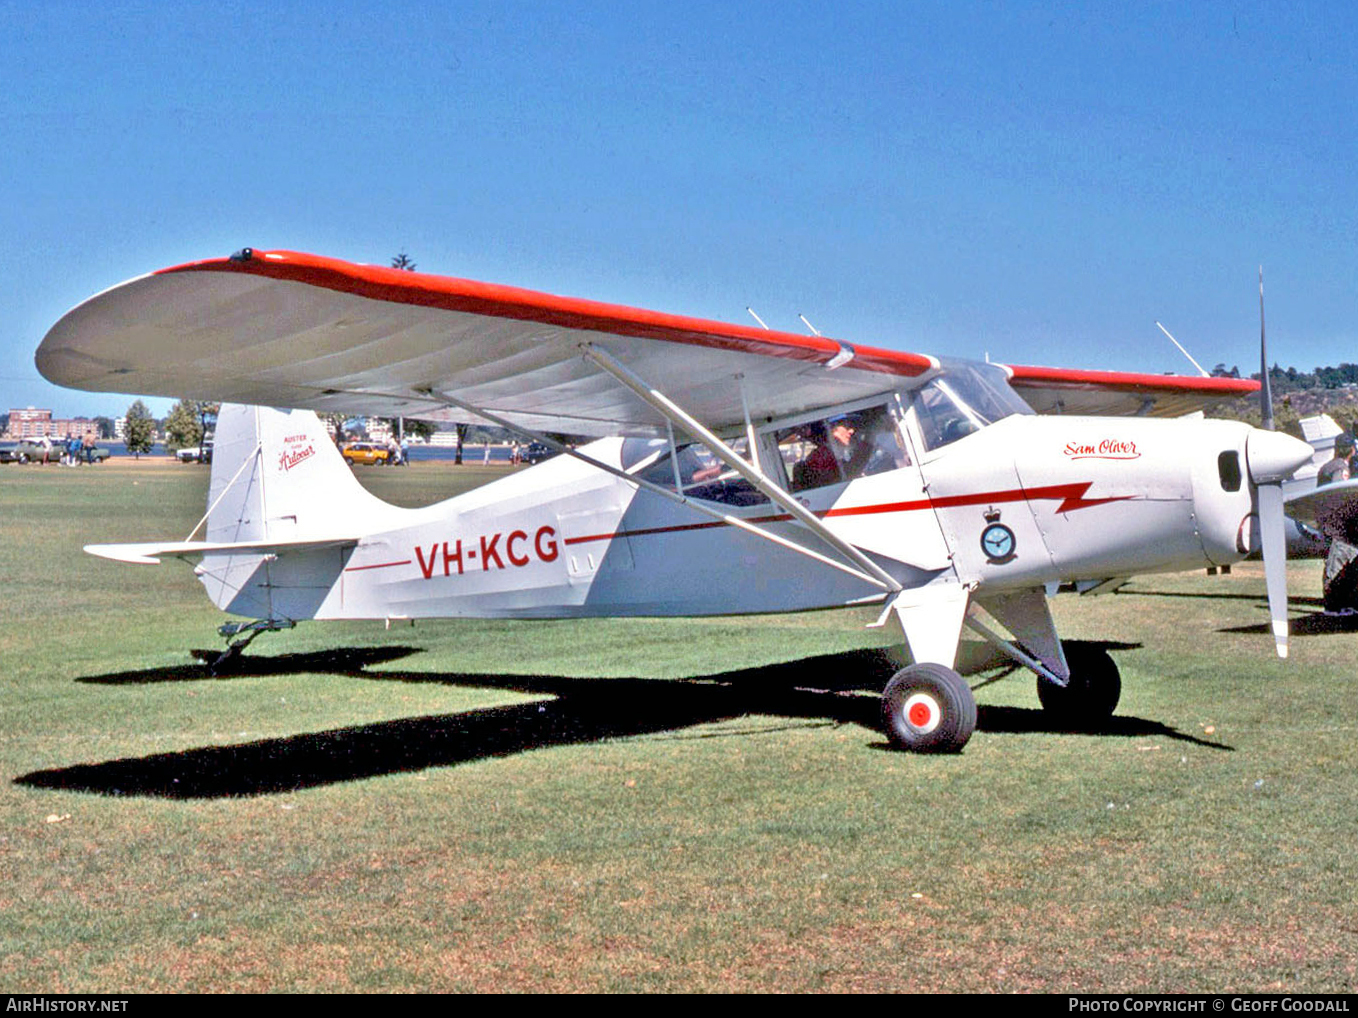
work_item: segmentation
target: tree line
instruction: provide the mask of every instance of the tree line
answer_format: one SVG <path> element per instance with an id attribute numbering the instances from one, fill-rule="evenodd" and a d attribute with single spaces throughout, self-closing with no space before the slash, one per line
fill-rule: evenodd
<path id="1" fill-rule="evenodd" d="M 1317 366 L 1310 372 L 1301 372 L 1295 367 L 1283 368 L 1275 362 L 1269 369 L 1270 384 L 1275 393 L 1311 389 L 1338 389 L 1351 386 L 1358 386 L 1358 364 L 1344 362 L 1336 366 Z M 1211 373 L 1213 376 L 1239 378 L 1241 374 L 1237 365 L 1228 370 L 1223 363 L 1218 363 Z M 1255 380 L 1261 380 L 1261 374 L 1256 372 L 1248 376 Z"/>
<path id="2" fill-rule="evenodd" d="M 128 452 L 137 455 L 151 452 L 158 431 L 163 431 L 167 450 L 172 453 L 184 448 L 201 447 L 205 437 L 214 431 L 221 403 L 184 399 L 177 403 L 163 420 L 154 419 L 144 401 L 138 399 L 128 408 L 124 434 Z M 503 429 L 490 426 L 456 424 L 456 462 L 461 462 L 463 444 L 467 442 L 495 444 L 513 441 L 519 437 Z M 440 430 L 436 422 L 407 418 L 379 418 L 392 433 L 428 441 Z M 320 416 L 333 433 L 337 443 L 369 438 L 363 426 L 349 426 L 353 418 L 337 413 L 325 413 Z"/>

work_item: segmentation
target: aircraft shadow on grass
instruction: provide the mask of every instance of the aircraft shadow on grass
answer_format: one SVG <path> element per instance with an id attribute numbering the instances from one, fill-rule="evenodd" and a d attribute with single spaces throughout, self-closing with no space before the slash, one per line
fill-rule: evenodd
<path id="1" fill-rule="evenodd" d="M 1115 592 L 1116 597 L 1152 597 L 1218 600 L 1239 600 L 1256 602 L 1267 611 L 1267 601 L 1262 593 L 1228 592 L 1186 592 L 1133 589 L 1122 589 Z M 1290 607 L 1303 606 L 1323 609 L 1324 602 L 1322 597 L 1289 594 L 1288 601 Z"/>
<path id="2" fill-rule="evenodd" d="M 104 685 L 141 685 L 174 682 L 222 681 L 246 677 L 256 677 L 314 672 L 343 676 L 371 678 L 373 674 L 363 671 L 369 666 L 383 664 L 423 652 L 422 648 L 404 646 L 338 648 L 308 653 L 295 653 L 272 656 L 243 656 L 233 661 L 231 670 L 215 673 L 201 663 L 79 677 L 76 682 Z M 191 654 L 200 661 L 213 661 L 220 655 L 217 650 L 192 650 Z"/>
<path id="3" fill-rule="evenodd" d="M 420 652 L 412 647 L 342 649 L 318 653 L 241 658 L 234 675 L 270 675 L 301 671 L 324 672 L 388 682 L 439 683 L 544 695 L 554 699 L 441 715 L 403 719 L 225 746 L 215 746 L 31 772 L 13 779 L 17 784 L 106 794 L 188 799 L 232 797 L 280 793 L 377 776 L 512 755 L 540 748 L 668 732 L 759 714 L 830 724 L 855 724 L 876 732 L 879 726 L 879 701 L 858 691 L 879 692 L 895 667 L 884 654 L 866 649 L 680 680 L 443 673 L 363 670 L 366 664 L 383 663 Z M 1037 733 L 1061 731 L 1038 709 L 979 706 L 977 729 L 988 732 Z M 1117 737 L 1164 737 L 1225 751 L 1230 747 L 1192 737 L 1155 721 L 1122 716 L 1112 718 L 1094 734 Z M 187 667 L 84 677 L 83 682 L 126 684 L 210 679 L 203 668 Z M 724 730 L 689 734 L 694 738 L 741 735 Z M 1097 643 L 1112 650 L 1136 645 Z"/>
<path id="4" fill-rule="evenodd" d="M 1310 636 L 1334 634 L 1349 634 L 1358 632 L 1358 613 L 1341 614 L 1319 611 L 1290 619 L 1291 636 Z M 1266 634 L 1271 632 L 1271 625 L 1267 622 L 1223 628 L 1218 632 L 1245 634 Z"/>
<path id="5" fill-rule="evenodd" d="M 1358 612 L 1328 612 L 1323 610 L 1324 600 L 1320 597 L 1289 595 L 1289 606 L 1295 608 L 1299 606 L 1317 609 L 1290 619 L 1290 632 L 1293 637 L 1353 633 L 1358 632 Z M 1145 596 L 1154 597 L 1227 599 L 1256 601 L 1262 610 L 1267 612 L 1267 605 L 1261 595 L 1242 593 L 1213 593 L 1136 590 L 1118 592 L 1118 596 Z M 1238 634 L 1270 634 L 1272 630 L 1269 621 L 1252 624 L 1219 628 L 1216 632 Z"/>

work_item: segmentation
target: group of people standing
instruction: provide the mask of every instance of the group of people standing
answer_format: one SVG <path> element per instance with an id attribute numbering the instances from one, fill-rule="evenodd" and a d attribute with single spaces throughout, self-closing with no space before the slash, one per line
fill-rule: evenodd
<path id="1" fill-rule="evenodd" d="M 81 464 L 93 464 L 96 444 L 93 434 L 87 432 L 83 438 L 67 433 L 64 443 L 61 461 L 64 465 L 75 466 Z"/>
<path id="2" fill-rule="evenodd" d="M 409 440 L 403 436 L 399 444 L 394 437 L 388 437 L 387 446 L 389 455 L 387 461 L 387 465 L 409 465 Z"/>

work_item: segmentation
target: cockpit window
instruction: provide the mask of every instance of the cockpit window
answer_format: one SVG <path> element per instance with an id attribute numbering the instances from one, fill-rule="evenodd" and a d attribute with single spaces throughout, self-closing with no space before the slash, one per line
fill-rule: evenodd
<path id="1" fill-rule="evenodd" d="M 679 445 L 673 458 L 666 439 L 638 439 L 624 440 L 621 455 L 621 466 L 634 476 L 660 486 L 675 490 L 677 477 L 678 489 L 686 496 L 740 506 L 757 504 L 767 500 L 750 483 L 719 460 L 705 445 L 698 443 Z M 742 437 L 729 442 L 734 451 L 743 458 L 746 454 L 747 440 Z"/>
<path id="2" fill-rule="evenodd" d="M 968 366 L 954 369 L 924 385 L 914 396 L 916 415 L 925 448 L 931 451 L 955 441 L 1005 417 L 1018 413 L 1032 413 L 1031 409 L 1006 385 L 993 382 L 975 368 Z"/>
<path id="3" fill-rule="evenodd" d="M 620 455 L 620 465 L 622 470 L 630 472 L 632 468 L 644 462 L 655 459 L 668 450 L 669 444 L 667 440 L 662 438 L 625 438 L 622 443 Z"/>
<path id="4" fill-rule="evenodd" d="M 800 492 L 909 466 L 912 461 L 900 427 L 898 401 L 872 406 L 802 423 L 772 432 L 791 492 Z M 768 501 L 754 486 L 721 461 L 702 443 L 681 444 L 672 457 L 668 440 L 661 438 L 628 438 L 622 442 L 620 466 L 634 477 L 695 497 L 738 506 L 761 504 Z M 748 441 L 741 435 L 728 443 L 738 455 L 745 457 Z"/>
<path id="5" fill-rule="evenodd" d="M 796 492 L 842 482 L 908 465 L 910 461 L 895 420 L 885 405 L 801 424 L 775 433 L 780 455 L 787 473 L 790 491 Z"/>

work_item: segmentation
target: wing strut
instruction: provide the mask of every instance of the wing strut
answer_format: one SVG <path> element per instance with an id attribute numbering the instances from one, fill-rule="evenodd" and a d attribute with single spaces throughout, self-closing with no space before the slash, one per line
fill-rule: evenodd
<path id="1" fill-rule="evenodd" d="M 900 590 L 900 584 L 890 587 L 874 576 L 768 531 L 741 518 L 723 512 L 657 484 L 635 476 L 580 452 L 546 435 L 507 420 L 494 413 L 459 399 L 448 393 L 431 390 L 419 390 L 433 401 L 465 410 L 506 429 L 572 457 L 634 485 L 721 521 L 852 576 L 884 591 Z M 671 430 L 671 449 L 673 449 L 673 436 Z"/>
<path id="2" fill-rule="evenodd" d="M 904 589 L 899 582 L 859 549 L 836 534 L 818 517 L 676 404 L 606 352 L 592 344 L 581 344 L 582 353 L 631 390 L 666 418 L 705 444 L 717 458 L 748 481 L 762 494 L 787 512 L 865 572 L 877 578 L 878 584 L 895 593 Z"/>
<path id="3" fill-rule="evenodd" d="M 261 453 L 263 443 L 257 443 L 254 450 L 245 457 L 241 465 L 224 487 L 217 499 L 212 502 L 205 513 L 185 540 L 185 542 L 192 542 L 195 534 L 207 522 L 213 511 L 230 490 L 245 468 L 255 462 L 256 457 Z"/>

